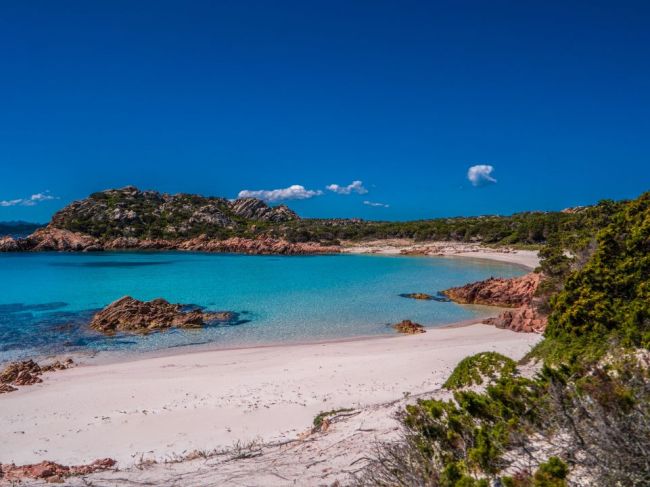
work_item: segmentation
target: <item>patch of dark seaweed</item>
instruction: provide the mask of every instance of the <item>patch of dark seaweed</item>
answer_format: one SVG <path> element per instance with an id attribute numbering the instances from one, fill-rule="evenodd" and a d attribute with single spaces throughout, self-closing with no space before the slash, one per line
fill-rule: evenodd
<path id="1" fill-rule="evenodd" d="M 174 261 L 159 261 L 137 262 L 113 261 L 98 261 L 96 262 L 54 262 L 49 264 L 50 266 L 61 267 L 74 267 L 109 268 L 127 268 L 134 267 L 155 266 L 172 264 Z"/>
<path id="2" fill-rule="evenodd" d="M 0 314 L 19 313 L 29 312 L 34 311 L 49 311 L 59 309 L 66 307 L 69 303 L 61 302 L 49 302 L 51 303 L 28 304 L 22 303 L 18 303 L 0 304 Z"/>

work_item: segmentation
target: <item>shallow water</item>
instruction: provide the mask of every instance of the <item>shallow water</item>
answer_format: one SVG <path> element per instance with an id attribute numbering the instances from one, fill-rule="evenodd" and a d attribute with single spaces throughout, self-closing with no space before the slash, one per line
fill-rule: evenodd
<path id="1" fill-rule="evenodd" d="M 422 292 L 433 294 L 444 289 L 493 276 L 506 277 L 521 275 L 523 269 L 510 264 L 468 259 L 348 255 L 283 257 L 173 252 L 105 252 L 101 253 L 0 253 L 0 361 L 51 354 L 106 350 L 128 352 L 148 351 L 208 342 L 219 348 L 277 343 L 314 341 L 394 333 L 387 325 L 407 318 L 429 326 L 433 326 L 482 317 L 495 311 L 482 306 L 462 306 L 447 302 L 411 300 L 400 297 L 401 293 Z M 172 302 L 199 305 L 211 310 L 231 310 L 240 314 L 236 323 L 197 330 L 174 330 L 142 336 L 122 335 L 107 337 L 88 329 L 87 324 L 93 313 L 126 294 L 144 300 L 162 297 Z"/>

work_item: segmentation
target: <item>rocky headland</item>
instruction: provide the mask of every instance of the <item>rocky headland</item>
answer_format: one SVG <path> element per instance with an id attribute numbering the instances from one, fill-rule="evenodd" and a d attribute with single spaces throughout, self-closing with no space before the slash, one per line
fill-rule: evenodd
<path id="1" fill-rule="evenodd" d="M 505 328 L 520 332 L 543 332 L 546 326 L 546 316 L 539 312 L 535 299 L 537 289 L 543 277 L 538 273 L 529 273 L 521 277 L 509 279 L 499 278 L 493 278 L 442 291 L 445 295 L 455 302 L 463 304 L 476 304 L 512 308 L 504 311 L 499 316 L 485 320 L 485 324 L 490 324 L 500 328 Z"/>
<path id="2" fill-rule="evenodd" d="M 180 304 L 173 304 L 161 298 L 148 301 L 140 301 L 129 296 L 125 296 L 112 303 L 98 313 L 94 315 L 90 324 L 91 328 L 106 334 L 118 332 L 146 333 L 168 329 L 173 327 L 180 328 L 200 328 L 209 324 L 232 321 L 236 314 L 231 312 L 208 312 L 197 309 L 188 309 L 188 306 Z"/>
<path id="3" fill-rule="evenodd" d="M 48 225 L 23 238 L 0 237 L 0 252 L 37 251 L 163 250 L 177 250 L 258 254 L 273 254 L 292 255 L 334 253 L 339 252 L 338 247 L 317 242 L 292 242 L 280 236 L 266 234 L 264 229 L 300 219 L 297 215 L 285 205 L 271 207 L 256 198 L 242 198 L 232 201 L 222 198 L 183 194 L 170 195 L 153 191 L 145 191 L 130 186 L 92 194 L 88 198 L 72 203 L 55 214 Z"/>

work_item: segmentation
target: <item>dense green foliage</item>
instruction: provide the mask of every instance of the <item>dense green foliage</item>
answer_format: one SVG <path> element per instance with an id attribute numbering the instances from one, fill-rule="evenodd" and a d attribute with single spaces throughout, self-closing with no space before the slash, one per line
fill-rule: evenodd
<path id="1" fill-rule="evenodd" d="M 402 222 L 368 221 L 356 219 L 300 219 L 287 208 L 282 206 L 271 208 L 260 201 L 246 206 L 246 210 L 242 212 L 235 202 L 220 198 L 185 194 L 169 195 L 127 187 L 119 190 L 109 190 L 92 194 L 89 198 L 73 203 L 56 214 L 52 222 L 55 226 L 105 239 L 120 237 L 150 238 L 188 238 L 204 234 L 215 238 L 268 236 L 286 239 L 293 242 L 308 242 L 337 243 L 343 240 L 354 241 L 391 238 L 408 238 L 420 241 L 455 241 L 537 248 L 554 238 L 568 248 L 577 249 L 586 247 L 595 232 L 621 203 L 605 201 L 593 206 L 562 212 L 528 212 L 507 216 L 489 216 L 442 218 Z"/>
<path id="2" fill-rule="evenodd" d="M 483 352 L 465 358 L 459 363 L 445 383 L 443 387 L 452 390 L 483 384 L 485 379 L 492 380 L 513 375 L 516 370 L 516 363 L 511 359 L 501 354 L 494 352 Z"/>
<path id="3" fill-rule="evenodd" d="M 650 278 L 650 196 L 648 192 L 632 202 L 616 203 L 606 202 L 578 213 L 547 238 L 547 244 L 542 250 L 542 269 L 548 280 L 540 292 L 547 293 L 550 316 L 545 338 L 533 352 L 532 358 L 545 362 L 538 375 L 530 379 L 519 376 L 507 362 L 487 353 L 467 358 L 460 363 L 445 385 L 454 391 L 453 401 L 421 400 L 407 407 L 403 414 L 404 437 L 402 443 L 387 446 L 360 480 L 362 485 L 425 485 L 435 487 L 479 487 L 496 480 L 506 487 L 560 487 L 575 485 L 636 487 L 650 485 Z M 494 380 L 482 392 L 462 390 L 487 376 Z M 570 477 L 575 470 L 582 479 L 575 484 Z"/>
<path id="4" fill-rule="evenodd" d="M 585 355 L 596 359 L 613 346 L 650 348 L 650 192 L 626 205 L 623 209 L 611 217 L 611 224 L 598 233 L 596 250 L 592 257 L 579 271 L 569 276 L 562 291 L 554 297 L 546 335 L 547 339 L 540 349 L 547 357 L 555 360 L 570 359 L 583 361 Z"/>

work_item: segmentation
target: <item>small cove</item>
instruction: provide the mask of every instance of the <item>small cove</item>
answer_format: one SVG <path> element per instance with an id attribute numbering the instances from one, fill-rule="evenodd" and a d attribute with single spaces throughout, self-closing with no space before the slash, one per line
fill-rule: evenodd
<path id="1" fill-rule="evenodd" d="M 495 311 L 481 306 L 461 306 L 454 303 L 405 299 L 400 294 L 418 292 L 434 294 L 444 289 L 493 276 L 514 277 L 524 272 L 519 266 L 498 262 L 463 259 L 353 255 L 297 256 L 253 256 L 180 252 L 45 253 L 0 254 L 0 362 L 52 354 L 109 351 L 133 354 L 199 344 L 228 348 L 287 343 L 300 343 L 394 334 L 388 324 L 408 318 L 431 327 L 483 317 Z M 88 329 L 87 324 L 93 313 L 125 294 L 144 300 L 162 297 L 170 301 L 198 305 L 214 311 L 230 310 L 239 314 L 235 325 L 209 327 L 199 330 L 176 330 L 144 336 L 122 335 L 107 337 Z"/>

